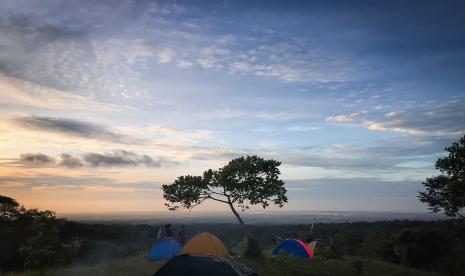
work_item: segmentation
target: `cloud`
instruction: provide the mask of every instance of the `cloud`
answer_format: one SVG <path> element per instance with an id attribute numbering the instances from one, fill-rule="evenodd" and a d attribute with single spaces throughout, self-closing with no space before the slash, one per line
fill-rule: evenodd
<path id="1" fill-rule="evenodd" d="M 145 62 L 150 58 L 154 56 L 153 51 L 154 50 L 145 45 L 138 43 L 134 43 L 130 48 L 128 52 L 127 63 L 131 65 L 138 62 Z"/>
<path id="2" fill-rule="evenodd" d="M 419 190 L 423 189 L 420 181 L 412 181 L 408 180 L 398 181 L 389 181 L 379 178 L 329 178 L 304 179 L 300 180 L 285 180 L 286 186 L 290 202 L 310 202 L 310 206 L 316 209 L 325 210 L 366 210 L 369 205 L 372 211 L 403 211 L 407 210 L 419 212 L 425 212 L 427 207 L 417 200 L 416 196 Z"/>
<path id="3" fill-rule="evenodd" d="M 76 177 L 60 175 L 41 174 L 37 174 L 33 176 L 12 175 L 6 176 L 0 176 L 0 182 L 3 188 L 11 188 L 15 189 L 22 188 L 29 188 L 35 190 L 82 190 L 86 192 L 138 192 L 157 191 L 160 189 L 161 183 L 154 181 L 135 182 L 131 183 L 123 182 L 119 182 L 109 178 L 92 176 L 80 176 Z"/>
<path id="4" fill-rule="evenodd" d="M 2 18 L 0 26 L 3 30 L 10 32 L 21 33 L 27 35 L 34 34 L 39 35 L 42 39 L 54 41 L 59 40 L 66 40 L 72 38 L 83 38 L 86 34 L 80 31 L 64 28 L 41 21 L 36 18 L 31 17 L 27 17 L 23 15 L 12 16 L 6 19 Z"/>
<path id="5" fill-rule="evenodd" d="M 440 136 L 457 136 L 465 133 L 465 99 L 461 98 L 452 101 L 440 103 L 436 102 L 430 103 L 418 104 L 410 107 L 405 110 L 387 112 L 381 116 L 376 116 L 376 114 L 365 114 L 355 113 L 344 115 L 331 116 L 326 118 L 326 122 L 341 123 L 346 123 L 358 125 L 376 131 L 390 131 L 413 135 Z"/>
<path id="6" fill-rule="evenodd" d="M 143 129 L 143 133 L 157 134 L 157 141 L 165 140 L 167 142 L 172 142 L 190 145 L 195 144 L 202 141 L 210 140 L 221 141 L 212 131 L 206 130 L 181 130 L 174 128 L 158 125 L 156 125 L 151 127 Z"/>
<path id="7" fill-rule="evenodd" d="M 158 54 L 159 62 L 160 63 L 169 63 L 173 60 L 173 56 L 174 52 L 169 48 L 167 48 L 163 50 Z"/>
<path id="8" fill-rule="evenodd" d="M 318 167 L 326 169 L 335 169 L 343 171 L 356 172 L 367 172 L 371 171 L 388 172 L 397 172 L 406 171 L 414 168 L 400 165 L 416 162 L 421 162 L 424 166 L 414 169 L 419 169 L 433 172 L 435 159 L 442 153 L 444 146 L 450 143 L 451 139 L 437 139 L 417 137 L 403 137 L 387 138 L 374 141 L 374 145 L 366 146 L 343 144 L 336 144 L 319 147 L 310 147 L 278 154 L 282 158 L 284 163 L 296 166 L 303 166 Z"/>
<path id="9" fill-rule="evenodd" d="M 446 103 L 424 105 L 412 110 L 393 112 L 386 113 L 384 119 L 377 121 L 375 121 L 368 125 L 368 128 L 374 130 L 386 130 L 418 134 L 435 134 L 439 135 L 456 134 L 461 134 L 465 133 L 465 102 L 463 99 L 459 101 L 453 101 Z"/>
<path id="10" fill-rule="evenodd" d="M 353 122 L 360 118 L 360 113 L 350 113 L 352 114 L 344 115 L 330 116 L 326 118 L 327 123 L 328 122 L 345 123 Z"/>
<path id="11" fill-rule="evenodd" d="M 72 168 L 75 168 L 84 166 L 84 163 L 80 158 L 74 157 L 69 154 L 64 153 L 62 154 L 61 155 L 61 161 L 56 165 L 60 166 Z"/>
<path id="12" fill-rule="evenodd" d="M 11 120 L 17 126 L 28 129 L 44 132 L 51 132 L 76 137 L 106 141 L 125 144 L 136 143 L 143 143 L 142 139 L 134 138 L 124 134 L 118 133 L 104 126 L 97 124 L 72 119 L 37 116 L 30 116 L 26 117 L 22 117 Z"/>
<path id="13" fill-rule="evenodd" d="M 229 64 L 229 72 L 234 74 L 251 75 L 276 78 L 288 82 L 324 82 L 345 81 L 353 78 L 353 70 L 348 66 L 349 58 L 344 56 L 340 56 L 323 49 L 310 49 L 301 41 L 292 43 L 286 42 L 270 34 L 263 37 L 263 44 L 250 45 L 245 43 L 246 47 L 235 53 L 235 55 L 227 58 L 221 57 L 219 62 L 223 64 Z M 271 45 L 265 45 L 267 41 Z M 249 39 L 243 38 L 244 42 Z"/>
<path id="14" fill-rule="evenodd" d="M 271 158 L 281 161 L 285 167 L 303 170 L 310 168 L 322 168 L 332 175 L 364 175 L 377 176 L 381 175 L 387 179 L 398 176 L 416 179 L 434 173 L 434 162 L 443 152 L 445 146 L 451 143 L 451 139 L 446 138 L 416 137 L 403 137 L 387 138 L 373 141 L 373 145 L 368 146 L 345 144 L 333 144 L 325 146 L 286 148 L 274 148 L 272 144 L 261 144 L 262 147 L 254 148 L 221 147 L 201 148 L 191 148 L 185 151 L 190 153 L 190 158 L 196 160 L 212 160 L 220 162 L 224 162 L 241 156 L 258 154 L 264 158 Z"/>
<path id="15" fill-rule="evenodd" d="M 249 27 L 250 22 L 240 22 L 244 29 L 238 36 L 227 33 L 212 34 L 206 31 L 214 24 L 227 31 L 238 24 L 227 21 L 218 14 L 199 14 L 193 9 L 185 10 L 193 17 L 191 21 L 183 19 L 184 23 L 180 25 L 176 5 L 160 9 L 149 3 L 140 4 L 144 9 L 136 9 L 133 3 L 115 5 L 75 3 L 64 7 L 52 3 L 41 7 L 19 9 L 27 16 L 17 17 L 17 10 L 6 10 L 6 16 L 13 18 L 0 21 L 0 29 L 8 34 L 0 55 L 0 70 L 8 75 L 68 91 L 78 91 L 82 93 L 111 93 L 130 97 L 140 94 L 147 96 L 150 89 L 143 80 L 150 66 L 174 63 L 180 68 L 190 68 L 195 64 L 205 69 L 241 74 L 269 77 L 287 81 L 339 81 L 349 79 L 351 68 L 358 68 L 356 61 L 338 52 L 328 50 L 319 43 L 314 43 L 312 39 L 295 38 L 291 31 L 287 37 L 282 36 L 279 31 L 257 32 L 255 24 Z M 113 36 L 114 28 L 126 29 L 131 35 Z M 165 41 L 162 49 L 152 41 L 155 36 L 157 41 Z M 199 26 L 194 30 L 185 26 L 194 25 Z M 133 66 L 142 61 L 146 66 Z M 275 27 L 272 23 L 268 31 Z M 144 33 L 140 34 L 140 29 L 145 29 Z M 117 12 L 110 12 L 110 8 Z"/>
<path id="16" fill-rule="evenodd" d="M 185 60 L 178 60 L 176 64 L 176 66 L 181 68 L 186 69 L 192 67 L 194 64 L 192 62 Z"/>
<path id="17" fill-rule="evenodd" d="M 146 96 L 147 88 L 140 78 L 140 72 L 133 68 L 153 57 L 154 49 L 144 44 L 145 37 L 137 37 L 133 39 L 125 37 L 112 38 L 91 35 L 97 25 L 100 30 L 107 27 L 115 28 L 115 18 L 107 13 L 105 17 L 95 18 L 95 10 L 104 11 L 104 5 L 70 5 L 65 8 L 53 4 L 36 7 L 38 11 L 32 10 L 28 12 L 23 12 L 26 8 L 14 10 L 4 16 L 9 19 L 0 18 L 1 45 L 0 58 L 0 73 L 21 80 L 36 84 L 42 87 L 68 92 L 79 97 L 85 95 L 91 98 L 97 95 L 116 95 L 130 97 L 139 97 Z M 79 13 L 81 17 L 76 17 L 75 23 L 71 23 L 70 18 L 75 16 Z M 67 22 L 62 21 L 61 16 L 69 15 Z M 70 99 L 68 105 L 75 103 Z M 50 9 L 56 11 L 50 15 Z M 74 10 L 72 14 L 68 12 Z"/>
<path id="18" fill-rule="evenodd" d="M 21 154 L 18 162 L 26 166 L 35 167 L 49 166 L 55 163 L 55 159 L 54 158 L 41 153 L 28 153 L 24 154 Z"/>
<path id="19" fill-rule="evenodd" d="M 250 65 L 248 63 L 244 62 L 235 62 L 230 65 L 230 72 L 233 73 L 240 73 L 249 71 L 250 67 Z"/>
<path id="20" fill-rule="evenodd" d="M 258 110 L 260 111 L 237 108 L 237 109 L 226 108 L 214 110 L 213 118 L 227 119 L 244 118 L 248 119 L 252 118 L 256 120 L 277 121 L 283 122 L 308 119 L 312 119 L 315 117 L 314 113 L 307 110 L 300 110 L 293 106 L 292 110 L 286 109 L 271 110 Z M 211 113 L 210 111 L 209 116 L 212 117 Z"/>
<path id="21" fill-rule="evenodd" d="M 144 165 L 150 167 L 160 167 L 164 161 L 158 160 L 157 161 L 146 155 L 140 155 L 136 153 L 123 150 L 119 150 L 112 153 L 89 153 L 84 155 L 83 159 L 89 166 L 96 167 L 101 167 L 124 166 L 122 167 L 131 166 L 135 166 Z"/>
<path id="22" fill-rule="evenodd" d="M 397 157 L 380 157 L 373 154 L 359 154 L 356 156 L 326 156 L 310 153 L 308 154 L 282 156 L 284 162 L 289 165 L 308 167 L 317 167 L 327 169 L 333 169 L 347 171 L 345 170 L 352 171 L 387 171 L 396 169 L 396 164 L 401 162 Z"/>
<path id="23" fill-rule="evenodd" d="M 49 24 L 46 20 L 36 16 L 24 16 L 14 13 L 7 19 L 0 19 L 0 30 L 2 33 L 2 50 L 0 54 L 0 71 L 7 75 L 20 79 L 29 81 L 60 90 L 67 90 L 78 85 L 83 76 L 87 78 L 94 74 L 96 67 L 92 68 L 91 63 L 95 58 L 93 48 L 86 33 L 70 28 L 63 24 Z"/>
<path id="24" fill-rule="evenodd" d="M 96 110 L 116 111 L 121 109 L 118 106 L 97 101 L 87 97 L 77 95 L 64 91 L 37 84 L 32 82 L 18 79 L 4 75 L 0 73 L 0 104 L 6 104 L 10 105 L 23 106 L 46 109 L 69 110 Z"/>
<path id="25" fill-rule="evenodd" d="M 234 42 L 237 38 L 236 36 L 229 34 L 227 35 L 226 35 L 218 39 L 217 42 L 220 44 L 228 44 Z"/>
<path id="26" fill-rule="evenodd" d="M 37 174 L 33 176 L 14 175 L 4 176 L 0 176 L 0 181 L 3 185 L 3 183 L 9 184 L 15 187 L 20 186 L 28 187 L 49 186 L 61 186 L 65 185 L 69 187 L 78 187 L 85 184 L 90 184 L 109 185 L 114 184 L 114 180 L 108 178 L 88 176 L 75 177 L 60 175 L 41 174 Z"/>
<path id="27" fill-rule="evenodd" d="M 107 167 L 134 167 L 138 166 L 157 167 L 176 164 L 178 162 L 162 158 L 155 159 L 151 156 L 124 150 L 114 150 L 116 151 L 104 153 L 86 153 L 80 156 L 75 156 L 65 153 L 61 154 L 59 158 L 55 158 L 51 156 L 41 153 L 29 153 L 21 154 L 18 161 L 9 162 L 5 164 L 19 164 L 25 167 L 58 167 L 77 168 L 84 167 L 88 168 Z"/>
<path id="28" fill-rule="evenodd" d="M 292 125 L 287 128 L 288 131 L 299 132 L 305 132 L 321 130 L 321 127 L 316 126 L 312 125 Z"/>
<path id="29" fill-rule="evenodd" d="M 197 58 L 196 61 L 203 69 L 215 69 L 213 68 L 219 69 L 223 68 L 223 65 L 219 63 L 218 59 L 217 59 L 214 57 L 210 56 L 206 56 L 206 57 Z"/>

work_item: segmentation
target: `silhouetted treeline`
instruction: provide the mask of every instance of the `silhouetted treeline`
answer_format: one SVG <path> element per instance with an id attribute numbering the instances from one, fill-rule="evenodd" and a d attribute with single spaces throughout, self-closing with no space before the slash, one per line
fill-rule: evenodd
<path id="1" fill-rule="evenodd" d="M 47 267 L 65 265 L 78 256 L 81 242 L 76 236 L 66 240 L 61 238 L 60 233 L 63 226 L 67 221 L 55 218 L 55 213 L 51 211 L 42 211 L 35 209 L 26 209 L 15 200 L 11 198 L 0 195 L 0 270 L 23 269 L 21 268 L 36 269 Z"/>

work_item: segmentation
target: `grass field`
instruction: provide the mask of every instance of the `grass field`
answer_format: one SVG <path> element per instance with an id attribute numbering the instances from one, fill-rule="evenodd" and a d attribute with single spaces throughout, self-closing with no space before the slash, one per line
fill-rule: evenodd
<path id="1" fill-rule="evenodd" d="M 267 276 L 326 275 L 379 275 L 394 276 L 398 275 L 413 276 L 431 276 L 439 274 L 396 265 L 381 261 L 368 259 L 354 258 L 349 258 L 325 260 L 316 258 L 309 260 L 281 256 L 283 257 L 251 259 L 242 258 L 238 261 L 247 265 L 258 273 L 263 276 Z M 71 266 L 67 268 L 57 269 L 42 271 L 32 271 L 20 273 L 8 273 L 7 276 L 28 276 L 51 275 L 51 276 L 66 275 L 74 276 L 81 275 L 115 276 L 130 275 L 151 275 L 163 264 L 146 261 L 143 256 L 137 256 L 119 260 L 115 260 L 103 263 L 93 266 Z"/>
<path id="2" fill-rule="evenodd" d="M 325 260 L 315 258 L 310 261 L 308 260 L 292 257 L 283 257 L 256 259 L 242 259 L 241 262 L 254 269 L 259 275 L 268 276 L 273 276 L 318 275 L 367 275 L 388 275 L 393 276 L 398 275 L 413 276 L 418 275 L 431 276 L 440 274 L 410 268 L 376 260 L 357 258 L 349 258 Z"/>

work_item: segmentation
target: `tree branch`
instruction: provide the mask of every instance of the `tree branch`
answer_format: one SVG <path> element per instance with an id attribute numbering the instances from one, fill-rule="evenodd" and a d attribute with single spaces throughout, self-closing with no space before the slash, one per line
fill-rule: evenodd
<path id="1" fill-rule="evenodd" d="M 224 203 L 229 204 L 229 202 L 227 201 L 215 198 L 210 195 L 211 196 L 208 196 L 210 199 Z"/>
<path id="2" fill-rule="evenodd" d="M 215 191 L 211 189 L 209 188 L 211 187 L 207 187 L 207 188 L 210 193 L 222 196 L 225 195 L 224 192 L 225 192 L 223 187 L 223 193 L 224 194 Z"/>
<path id="3" fill-rule="evenodd" d="M 202 199 L 197 202 L 197 203 L 192 205 L 192 206 L 189 207 L 192 208 L 196 206 L 201 204 L 201 203 L 207 199 L 209 198 L 207 197 L 203 197 Z"/>
<path id="4" fill-rule="evenodd" d="M 226 193 L 226 191 L 223 187 L 223 192 L 224 196 L 228 199 L 228 203 L 232 204 L 236 201 L 235 197 L 234 193 L 235 194 L 234 192 L 228 193 L 230 194 Z M 232 200 L 230 199 L 233 198 Z"/>
<path id="5" fill-rule="evenodd" d="M 223 194 L 213 191 L 210 190 L 211 193 L 214 194 L 218 195 L 223 196 Z"/>
<path id="6" fill-rule="evenodd" d="M 227 197 L 228 199 L 230 197 L 231 193 L 227 193 L 225 188 L 223 186 L 223 195 Z"/>

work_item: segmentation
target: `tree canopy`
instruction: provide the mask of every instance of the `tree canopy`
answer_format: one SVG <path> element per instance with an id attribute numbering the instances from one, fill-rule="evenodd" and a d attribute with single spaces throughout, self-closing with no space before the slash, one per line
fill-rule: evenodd
<path id="1" fill-rule="evenodd" d="M 16 200 L 7 196 L 0 195 L 0 237 L 2 237 L 2 242 L 0 242 L 0 267 L 15 268 L 42 268 L 65 264 L 71 261 L 77 255 L 81 245 L 80 240 L 66 241 L 62 238 L 59 232 L 61 225 L 65 223 L 65 219 L 57 219 L 54 212 L 49 210 L 27 209 Z"/>
<path id="2" fill-rule="evenodd" d="M 455 142 L 450 146 L 444 149 L 449 152 L 448 156 L 440 158 L 436 161 L 436 168 L 443 174 L 429 178 L 422 184 L 426 187 L 426 191 L 419 193 L 419 200 L 429 205 L 429 208 L 434 212 L 444 211 L 447 216 L 455 216 L 464 217 L 465 201 L 465 135 L 457 142 Z"/>
<path id="3" fill-rule="evenodd" d="M 217 170 L 208 170 L 204 172 L 203 176 L 194 176 L 188 175 L 179 177 L 171 184 L 167 184 L 162 186 L 164 197 L 170 210 L 175 210 L 181 207 L 190 209 L 200 204 L 209 199 L 229 205 L 232 211 L 240 223 L 245 224 L 235 209 L 235 205 L 243 211 L 250 208 L 251 205 L 260 205 L 266 209 L 271 203 L 282 207 L 287 201 L 286 191 L 283 181 L 279 179 L 281 162 L 272 159 L 266 160 L 257 156 L 248 156 L 231 160 L 227 165 Z"/>
<path id="4" fill-rule="evenodd" d="M 19 203 L 14 199 L 6 196 L 0 195 L 0 220 L 10 220 L 15 218 L 23 211 Z"/>

